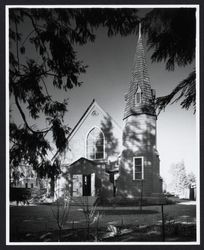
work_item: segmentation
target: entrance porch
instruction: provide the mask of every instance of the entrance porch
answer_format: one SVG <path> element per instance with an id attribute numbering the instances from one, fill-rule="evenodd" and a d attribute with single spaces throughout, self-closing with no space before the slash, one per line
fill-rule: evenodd
<path id="1" fill-rule="evenodd" d="M 92 174 L 73 174 L 72 177 L 72 197 L 90 196 L 92 196 L 94 197 L 96 192 L 94 191 L 96 190 L 95 185 L 95 173 L 90 173 Z"/>

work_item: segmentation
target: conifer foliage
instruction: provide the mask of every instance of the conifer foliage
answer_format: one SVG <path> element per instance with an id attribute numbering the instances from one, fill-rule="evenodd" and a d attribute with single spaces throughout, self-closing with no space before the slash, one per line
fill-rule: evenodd
<path id="1" fill-rule="evenodd" d="M 195 59 L 195 45 L 196 41 L 195 37 L 196 31 L 196 13 L 195 8 L 168 8 L 162 9 L 154 9 L 145 16 L 143 20 L 143 29 L 147 36 L 147 43 L 149 48 L 153 51 L 151 56 L 152 62 L 165 62 L 166 68 L 167 70 L 172 71 L 177 67 L 184 67 L 193 63 Z M 165 109 L 168 104 L 180 101 L 181 108 L 188 109 L 192 106 L 195 113 L 196 109 L 196 73 L 194 69 L 186 78 L 179 83 L 177 85 L 170 94 L 157 98 L 157 105 L 160 111 Z"/>

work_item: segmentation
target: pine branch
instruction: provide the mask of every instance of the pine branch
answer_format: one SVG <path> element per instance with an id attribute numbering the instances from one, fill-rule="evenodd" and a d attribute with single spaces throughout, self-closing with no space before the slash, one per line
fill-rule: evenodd
<path id="1" fill-rule="evenodd" d="M 156 102 L 156 106 L 157 106 L 159 110 L 159 114 L 162 110 L 166 110 L 165 109 L 168 104 L 172 104 L 179 101 L 181 98 L 185 98 L 184 99 L 181 103 L 182 108 L 188 109 L 192 104 L 194 108 L 194 114 L 196 110 L 195 102 L 196 100 L 196 73 L 194 69 L 194 71 L 190 73 L 188 77 L 179 83 L 173 90 L 170 94 L 162 97 L 157 98 Z M 178 95 L 177 97 L 175 96 Z"/>

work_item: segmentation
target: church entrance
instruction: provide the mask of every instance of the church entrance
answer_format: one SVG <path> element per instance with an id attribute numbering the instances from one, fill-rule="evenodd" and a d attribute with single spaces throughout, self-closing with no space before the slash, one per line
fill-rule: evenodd
<path id="1" fill-rule="evenodd" d="M 72 186 L 72 195 L 73 197 L 88 196 L 95 196 L 95 173 L 91 173 L 93 174 L 81 174 L 73 175 L 72 178 L 73 185 Z"/>
<path id="2" fill-rule="evenodd" d="M 91 176 L 90 174 L 88 175 L 83 175 L 83 196 L 91 196 Z"/>

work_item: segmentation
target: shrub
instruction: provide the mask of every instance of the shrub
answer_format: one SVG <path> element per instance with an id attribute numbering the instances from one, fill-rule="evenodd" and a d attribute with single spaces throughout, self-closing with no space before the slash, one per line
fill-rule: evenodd
<path id="1" fill-rule="evenodd" d="M 27 188 L 19 188 L 11 187 L 10 190 L 10 201 L 15 201 L 17 202 L 21 201 L 25 202 L 29 200 L 30 198 L 31 200 L 31 189 Z"/>

